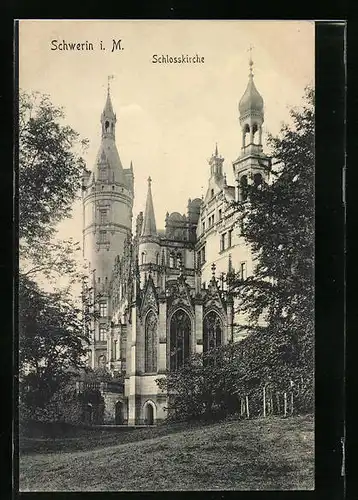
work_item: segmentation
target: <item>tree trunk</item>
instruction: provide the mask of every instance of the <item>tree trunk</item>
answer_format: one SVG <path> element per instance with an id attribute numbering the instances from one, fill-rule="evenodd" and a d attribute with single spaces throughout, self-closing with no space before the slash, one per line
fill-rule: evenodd
<path id="1" fill-rule="evenodd" d="M 288 416 L 287 415 L 287 394 L 285 391 L 284 396 L 284 417 Z"/>

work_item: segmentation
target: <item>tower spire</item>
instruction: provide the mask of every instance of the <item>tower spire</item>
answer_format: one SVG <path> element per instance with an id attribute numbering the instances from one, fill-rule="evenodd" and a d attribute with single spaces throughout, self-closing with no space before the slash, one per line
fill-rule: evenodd
<path id="1" fill-rule="evenodd" d="M 151 186 L 152 181 L 151 177 L 148 177 L 148 187 L 146 203 L 144 218 L 143 223 L 141 236 L 157 236 L 157 231 L 152 197 Z"/>

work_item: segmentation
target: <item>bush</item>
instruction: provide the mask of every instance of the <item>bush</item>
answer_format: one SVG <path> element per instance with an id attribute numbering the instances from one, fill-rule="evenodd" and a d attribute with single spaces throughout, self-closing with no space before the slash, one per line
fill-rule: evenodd
<path id="1" fill-rule="evenodd" d="M 168 372 L 167 377 L 156 380 L 159 388 L 168 394 L 168 421 L 213 420 L 225 418 L 231 415 L 238 415 L 247 418 L 247 403 L 249 408 L 249 417 L 259 417 L 264 415 L 264 386 L 265 388 L 265 414 L 284 415 L 284 403 L 286 399 L 286 415 L 312 413 L 314 404 L 313 387 L 313 373 L 303 370 L 301 365 L 291 364 L 279 357 L 274 349 L 267 355 L 268 338 L 260 333 L 252 335 L 240 343 L 222 346 L 203 354 L 191 356 L 183 367 L 176 371 Z M 266 343 L 266 351 L 262 348 Z"/>

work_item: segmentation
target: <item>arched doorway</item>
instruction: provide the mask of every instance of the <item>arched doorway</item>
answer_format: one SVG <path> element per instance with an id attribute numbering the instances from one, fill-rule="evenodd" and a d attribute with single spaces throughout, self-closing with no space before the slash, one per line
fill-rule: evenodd
<path id="1" fill-rule="evenodd" d="M 123 404 L 121 401 L 117 401 L 115 405 L 115 424 L 118 425 L 122 425 L 123 423 L 124 418 L 123 415 Z"/>
<path id="2" fill-rule="evenodd" d="M 152 404 L 151 403 L 147 403 L 145 406 L 144 411 L 144 421 L 145 425 L 153 425 L 154 423 L 154 408 Z"/>

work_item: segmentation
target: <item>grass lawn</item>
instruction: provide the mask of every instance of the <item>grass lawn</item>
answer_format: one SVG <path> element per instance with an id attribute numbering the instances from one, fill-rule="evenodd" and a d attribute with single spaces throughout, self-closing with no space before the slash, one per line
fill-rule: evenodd
<path id="1" fill-rule="evenodd" d="M 276 417 L 243 421 L 227 421 L 203 426 L 160 426 L 156 428 L 118 432 L 110 431 L 83 431 L 78 437 L 45 439 L 25 439 L 20 442 L 19 477 L 20 491 L 50 491 L 197 490 L 275 490 L 314 489 L 314 423 L 312 415 L 285 419 Z"/>

